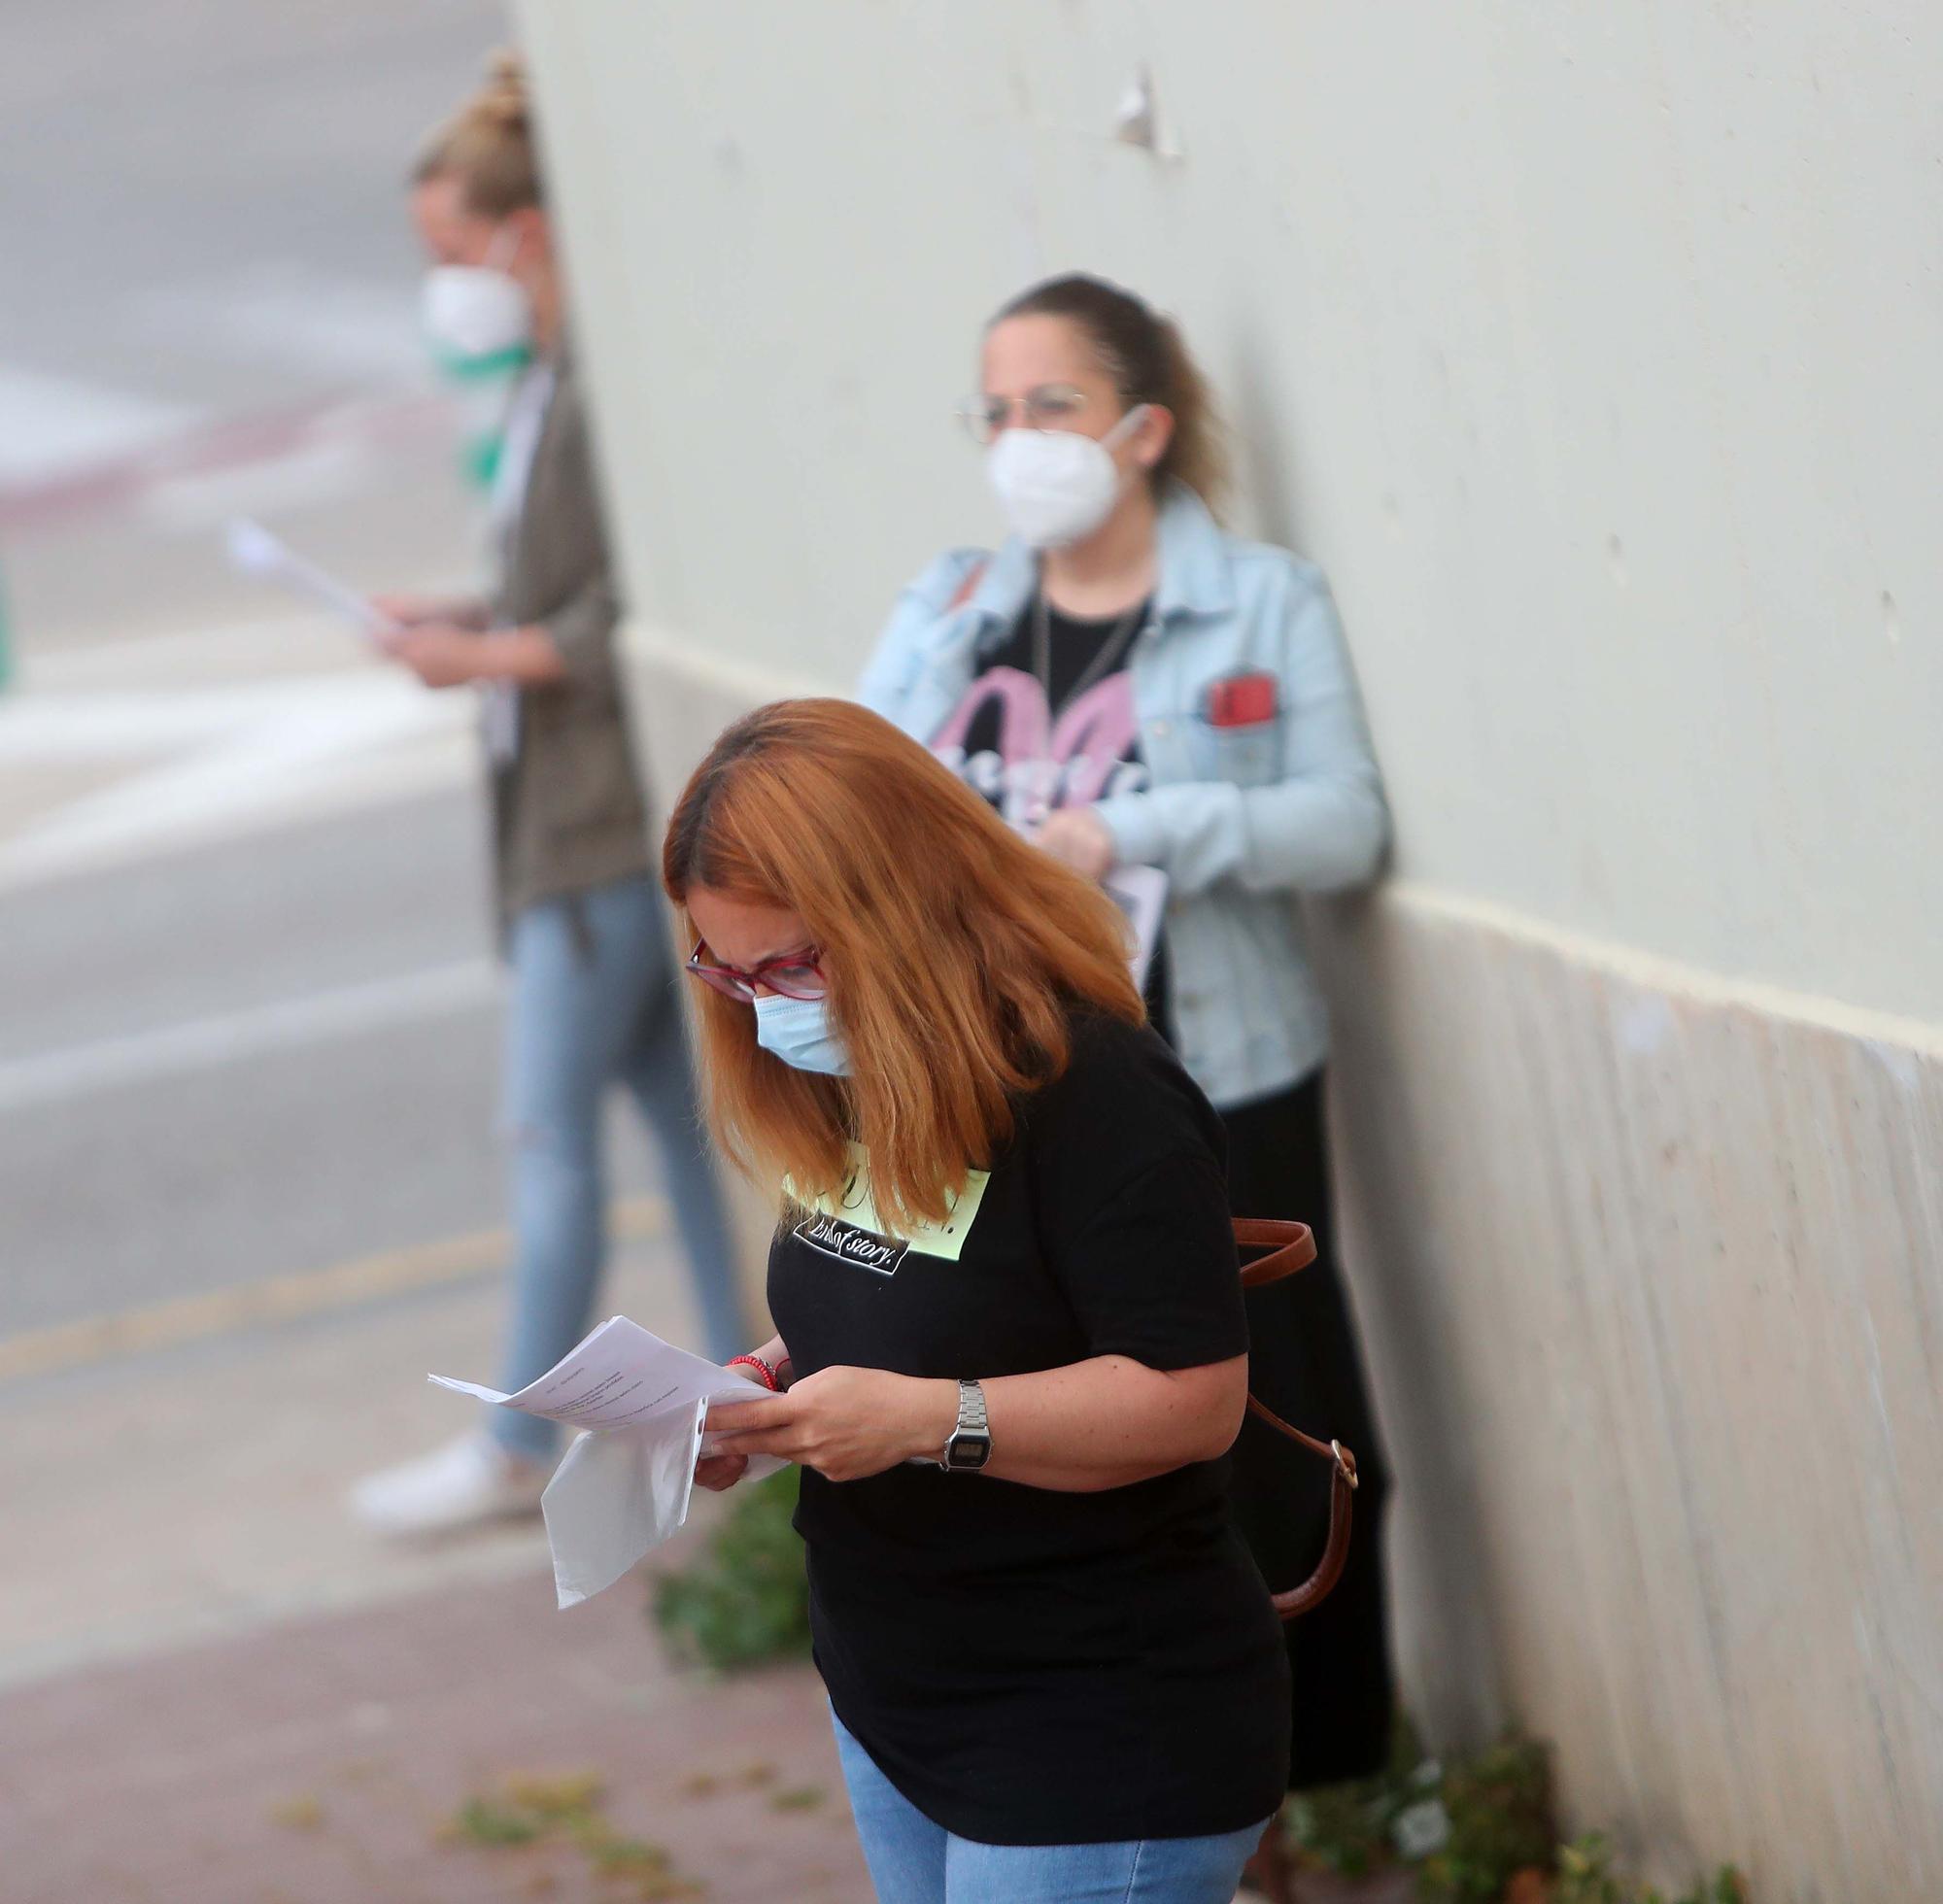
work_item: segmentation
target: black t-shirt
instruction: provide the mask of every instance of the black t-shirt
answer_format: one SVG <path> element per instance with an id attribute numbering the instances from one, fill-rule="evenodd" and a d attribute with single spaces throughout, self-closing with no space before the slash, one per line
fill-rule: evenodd
<path id="1" fill-rule="evenodd" d="M 1029 603 L 1001 645 L 982 656 L 976 677 L 931 745 L 1014 826 L 1035 827 L 1050 809 L 1146 789 L 1150 781 L 1142 751 L 1127 657 L 1151 609 L 1146 601 L 1121 616 L 1094 620 L 1071 617 L 1048 605 L 1044 682 L 1040 677 L 1035 628 L 1038 602 Z M 1143 985 L 1150 1016 L 1165 1037 L 1170 1028 L 1165 933 L 1156 939 Z"/>
<path id="2" fill-rule="evenodd" d="M 1279 1805 L 1286 1771 L 1288 1679 L 1279 1627 L 1258 1571 L 1227 1517 L 1225 1459 L 1098 1493 L 1068 1493 L 914 1465 L 840 1485 L 805 1470 L 796 1523 L 807 1543 L 815 1654 L 837 1715 L 903 1793 L 937 1824 L 977 1842 L 1031 1845 L 1213 1834 L 1261 1822 Z M 1196 1087 L 1153 1032 L 1087 1014 L 1078 1019 L 1069 1071 L 1027 1102 L 1018 1134 L 988 1173 L 972 1175 L 940 1232 L 903 1241 L 878 1233 L 865 1170 L 831 1209 L 802 1212 L 779 1229 L 769 1262 L 769 1305 L 799 1377 L 830 1365 L 877 1367 L 921 1377 L 1000 1377 L 1117 1353 L 1161 1370 L 1202 1366 L 1246 1352 L 1247 1335 L 1224 1182 L 1221 1125 Z"/>

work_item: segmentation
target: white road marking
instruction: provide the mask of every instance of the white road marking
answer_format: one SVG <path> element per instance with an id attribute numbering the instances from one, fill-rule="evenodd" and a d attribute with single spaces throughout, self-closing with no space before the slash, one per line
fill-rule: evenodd
<path id="1" fill-rule="evenodd" d="M 362 667 L 229 686 L 144 693 L 31 695 L 0 707 L 0 769 L 126 764 L 118 778 L 29 822 L 0 845 L 0 887 L 108 863 L 169 845 L 249 832 L 341 806 L 364 789 L 381 799 L 395 789 L 416 793 L 460 782 L 472 761 L 473 699 L 464 694 L 433 694 L 397 670 Z"/>
<path id="2" fill-rule="evenodd" d="M 431 371 L 419 322 L 415 284 L 408 274 L 383 281 L 322 271 L 299 262 L 281 260 L 153 288 L 138 293 L 132 306 L 148 334 L 165 338 L 176 347 L 211 351 L 338 382 L 359 385 L 431 384 Z"/>
<path id="3" fill-rule="evenodd" d="M 277 514 L 345 500 L 370 488 L 381 461 L 378 448 L 349 437 L 302 441 L 283 454 L 233 467 L 161 475 L 142 492 L 138 517 L 150 527 L 184 535 L 212 530 L 238 513 Z"/>
<path id="4" fill-rule="evenodd" d="M 187 407 L 99 385 L 0 364 L 0 485 L 15 486 L 56 477 L 108 459 L 127 455 L 176 435 L 199 421 L 200 413 Z"/>
<path id="5" fill-rule="evenodd" d="M 493 961 L 478 958 L 70 1046 L 0 1063 L 0 1114 L 80 1098 L 95 1092 L 207 1071 L 267 1053 L 286 1053 L 404 1024 L 474 1011 L 497 999 L 501 979 Z"/>
<path id="6" fill-rule="evenodd" d="M 155 633 L 146 632 L 22 656 L 21 692 L 13 699 L 0 699 L 0 732 L 17 714 L 32 725 L 37 709 L 59 705 L 65 696 L 85 703 L 101 703 L 116 696 L 135 704 L 152 704 L 156 693 L 178 695 L 214 689 L 235 692 L 258 686 L 286 691 L 299 673 L 336 679 L 353 669 L 401 678 L 389 664 L 374 664 L 361 635 L 314 611 L 299 609 Z M 431 593 L 461 594 L 473 577 L 459 570 L 437 578 Z M 265 589 L 263 599 L 279 599 Z"/>
<path id="7" fill-rule="evenodd" d="M 188 746 L 236 741 L 255 731 L 321 718 L 355 729 L 360 723 L 388 729 L 403 717 L 420 726 L 435 726 L 450 711 L 418 683 L 397 670 L 358 669 L 181 691 L 35 695 L 0 703 L 0 765 L 153 756 Z"/>

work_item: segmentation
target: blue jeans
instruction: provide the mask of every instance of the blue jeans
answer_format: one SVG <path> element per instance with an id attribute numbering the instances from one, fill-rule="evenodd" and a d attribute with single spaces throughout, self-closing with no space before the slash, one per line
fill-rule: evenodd
<path id="1" fill-rule="evenodd" d="M 744 1351 L 753 1341 L 739 1297 L 728 1216 L 716 1170 L 699 1125 L 667 916 L 661 893 L 645 876 L 526 907 L 512 919 L 509 939 L 512 991 L 507 1041 L 505 1108 L 512 1149 L 512 1209 L 516 1242 L 509 1331 L 499 1385 L 513 1392 L 545 1372 L 585 1335 L 605 1254 L 605 1187 L 599 1115 L 607 1087 L 617 1081 L 629 1088 L 658 1142 L 665 1181 L 702 1313 L 705 1353 L 718 1362 Z M 492 1432 L 509 1452 L 548 1459 L 558 1441 L 554 1425 L 511 1411 L 490 1410 Z"/>
<path id="2" fill-rule="evenodd" d="M 842 1769 L 862 1847 L 879 1904 L 1231 1904 L 1244 1864 L 1259 1843 L 1267 1821 L 1221 1835 L 1053 1846 L 995 1846 L 961 1838 L 935 1824 L 899 1792 L 858 1742 L 832 1715 Z"/>

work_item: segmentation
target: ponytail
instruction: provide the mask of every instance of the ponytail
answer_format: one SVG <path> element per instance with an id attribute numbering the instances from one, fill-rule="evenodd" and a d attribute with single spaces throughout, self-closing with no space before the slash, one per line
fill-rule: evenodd
<path id="1" fill-rule="evenodd" d="M 1020 316 L 1046 315 L 1065 319 L 1081 328 L 1125 404 L 1152 403 L 1167 408 L 1175 420 L 1169 446 L 1151 475 L 1156 485 L 1176 479 L 1195 491 L 1211 507 L 1217 506 L 1228 489 L 1228 469 L 1221 428 L 1210 387 L 1174 320 L 1154 311 L 1135 294 L 1105 280 L 1085 274 L 1071 274 L 1045 281 L 1009 301 L 992 320 L 993 324 Z"/>

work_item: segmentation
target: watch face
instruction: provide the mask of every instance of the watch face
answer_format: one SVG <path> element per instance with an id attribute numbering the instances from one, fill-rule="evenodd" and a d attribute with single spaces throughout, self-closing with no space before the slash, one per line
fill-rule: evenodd
<path id="1" fill-rule="evenodd" d="M 985 1465 L 989 1458 L 991 1447 L 990 1437 L 962 1431 L 953 1437 L 948 1451 L 948 1465 L 954 1469 L 977 1469 Z"/>

